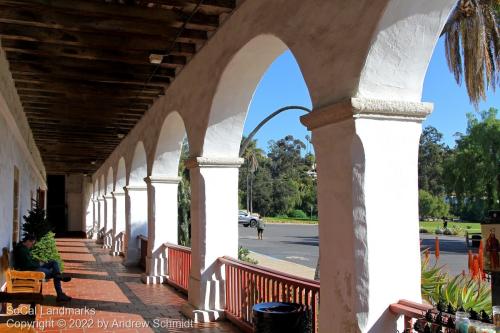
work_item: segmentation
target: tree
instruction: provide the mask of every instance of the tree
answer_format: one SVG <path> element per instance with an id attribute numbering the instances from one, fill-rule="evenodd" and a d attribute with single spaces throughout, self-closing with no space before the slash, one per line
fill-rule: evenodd
<path id="1" fill-rule="evenodd" d="M 187 140 L 184 140 L 181 150 L 181 155 L 179 165 L 179 173 L 181 177 L 178 190 L 178 243 L 184 246 L 190 246 L 191 242 L 190 223 L 191 225 L 190 217 L 191 195 L 190 189 L 189 172 L 185 167 L 185 161 L 189 155 L 189 148 Z"/>
<path id="2" fill-rule="evenodd" d="M 419 215 L 422 217 L 429 217 L 440 218 L 444 216 L 448 216 L 449 212 L 449 205 L 445 203 L 442 197 L 432 195 L 432 194 L 424 190 L 419 190 Z"/>
<path id="3" fill-rule="evenodd" d="M 449 69 L 454 75 L 456 82 L 460 84 L 465 81 L 470 100 L 476 107 L 481 99 L 486 99 L 486 89 L 490 88 L 494 91 L 498 81 L 498 73 L 500 65 L 500 35 L 499 30 L 500 4 L 499 0 L 459 0 L 452 12 L 442 32 L 445 38 L 445 45 L 446 57 Z"/>
<path id="4" fill-rule="evenodd" d="M 425 190 L 433 195 L 438 196 L 443 195 L 445 191 L 444 185 L 442 177 L 443 173 L 443 166 L 445 159 L 449 153 L 449 148 L 442 143 L 442 134 L 435 127 L 429 126 L 424 128 L 420 141 L 418 162 L 419 176 L 419 189 Z"/>
<path id="5" fill-rule="evenodd" d="M 301 156 L 302 149 L 306 149 L 306 145 L 300 140 L 295 138 L 291 135 L 288 135 L 284 138 L 277 141 L 271 140 L 269 143 L 269 149 L 268 156 L 271 162 L 271 171 L 274 178 L 276 178 L 280 175 L 288 174 L 289 176 L 293 173 L 304 171 L 306 166 Z"/>
<path id="6" fill-rule="evenodd" d="M 246 175 L 246 208 L 248 212 L 253 212 L 253 188 L 255 173 L 259 167 L 259 159 L 261 159 L 263 155 L 263 151 L 257 147 L 257 140 L 251 140 L 246 146 L 242 156 L 245 160 L 244 166 L 247 170 Z"/>
<path id="7" fill-rule="evenodd" d="M 481 220 L 488 209 L 499 209 L 500 179 L 500 120 L 496 118 L 499 110 L 491 108 L 487 111 L 480 112 L 480 119 L 471 113 L 467 114 L 468 122 L 466 134 L 458 134 L 455 150 L 445 164 L 444 179 L 448 195 L 454 198 L 454 211 L 464 218 L 476 220 Z"/>
<path id="8" fill-rule="evenodd" d="M 40 206 L 38 202 L 34 200 L 35 206 L 30 210 L 29 210 L 27 215 L 23 216 L 24 221 L 22 228 L 24 233 L 23 236 L 29 235 L 33 236 L 38 240 L 42 239 L 48 232 L 52 229 L 50 224 L 46 218 L 46 213 L 44 209 Z"/>

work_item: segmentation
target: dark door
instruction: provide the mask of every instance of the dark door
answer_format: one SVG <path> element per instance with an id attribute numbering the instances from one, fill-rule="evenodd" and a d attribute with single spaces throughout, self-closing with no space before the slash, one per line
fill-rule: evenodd
<path id="1" fill-rule="evenodd" d="M 65 190 L 65 175 L 48 175 L 47 178 L 47 216 L 48 220 L 54 228 L 57 234 L 65 233 L 67 230 L 67 222 Z"/>

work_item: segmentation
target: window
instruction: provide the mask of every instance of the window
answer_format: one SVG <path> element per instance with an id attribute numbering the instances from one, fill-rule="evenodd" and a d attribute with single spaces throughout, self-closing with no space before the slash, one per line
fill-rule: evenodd
<path id="1" fill-rule="evenodd" d="M 13 225 L 12 240 L 13 244 L 18 242 L 19 240 L 19 222 L 20 218 L 19 209 L 19 169 L 16 167 L 14 167 L 14 173 L 13 196 Z"/>

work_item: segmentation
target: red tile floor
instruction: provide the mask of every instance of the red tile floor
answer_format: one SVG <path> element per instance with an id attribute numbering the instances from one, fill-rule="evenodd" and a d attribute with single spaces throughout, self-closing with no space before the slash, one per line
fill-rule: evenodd
<path id="1" fill-rule="evenodd" d="M 236 327 L 227 322 L 221 322 L 205 324 L 195 324 L 185 318 L 180 312 L 181 306 L 187 302 L 186 297 L 167 285 L 145 285 L 140 280 L 140 275 L 142 271 L 138 268 L 130 268 L 122 265 L 122 258 L 110 256 L 109 251 L 102 248 L 92 240 L 58 239 L 57 244 L 64 262 L 64 273 L 72 277 L 72 281 L 63 284 L 64 291 L 73 298 L 70 303 L 55 303 L 55 292 L 51 281 L 44 284 L 44 302 L 41 313 L 37 313 L 36 332 L 164 332 L 179 333 L 183 332 L 226 333 L 240 332 Z"/>

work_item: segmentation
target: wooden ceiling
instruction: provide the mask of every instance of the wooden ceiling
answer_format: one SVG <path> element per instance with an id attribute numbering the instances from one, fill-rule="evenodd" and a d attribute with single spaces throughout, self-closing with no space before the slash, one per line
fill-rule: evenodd
<path id="1" fill-rule="evenodd" d="M 237 0 L 11 0 L 0 0 L 0 35 L 2 47 L 6 53 L 17 90 L 48 173 L 93 173 L 134 126 L 158 96 L 162 95 L 181 70 L 218 27 L 222 19 L 233 11 Z M 160 65 L 151 64 L 149 58 L 151 54 L 165 55 Z"/>

